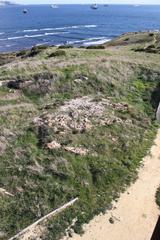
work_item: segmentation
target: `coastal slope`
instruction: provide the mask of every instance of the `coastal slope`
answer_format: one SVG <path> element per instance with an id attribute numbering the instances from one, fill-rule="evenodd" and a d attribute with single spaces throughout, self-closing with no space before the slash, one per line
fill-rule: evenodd
<path id="1" fill-rule="evenodd" d="M 42 239 L 53 240 L 60 239 L 66 234 L 70 236 L 75 232 L 79 234 L 83 233 L 83 224 L 88 222 L 96 215 L 103 213 L 112 208 L 112 201 L 119 199 L 120 194 L 126 190 L 130 184 L 136 180 L 138 169 L 142 165 L 142 160 L 152 145 L 158 126 L 155 120 L 155 113 L 159 99 L 153 93 L 160 83 L 160 77 L 159 32 L 133 33 L 124 35 L 110 42 L 103 45 L 84 48 L 74 48 L 70 46 L 53 47 L 37 46 L 31 49 L 18 52 L 0 54 L 0 155 L 1 159 L 0 164 L 0 235 L 1 239 L 8 239 L 39 219 L 75 198 L 79 200 L 71 208 L 67 209 L 44 223 L 42 230 L 32 237 L 36 239 L 41 235 Z"/>

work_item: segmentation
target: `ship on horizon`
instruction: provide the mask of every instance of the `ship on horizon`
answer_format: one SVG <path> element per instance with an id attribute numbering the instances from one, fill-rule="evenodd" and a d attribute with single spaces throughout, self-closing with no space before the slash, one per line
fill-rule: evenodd
<path id="1" fill-rule="evenodd" d="M 98 9 L 98 5 L 96 3 L 91 5 L 91 9 L 95 9 L 94 10 Z"/>
<path id="2" fill-rule="evenodd" d="M 23 9 L 22 13 L 23 11 L 23 14 L 27 14 L 28 12 L 28 10 L 27 9 Z"/>
<path id="3" fill-rule="evenodd" d="M 54 8 L 58 8 L 58 5 L 54 4 L 53 5 L 52 3 L 51 8 L 56 9 Z"/>

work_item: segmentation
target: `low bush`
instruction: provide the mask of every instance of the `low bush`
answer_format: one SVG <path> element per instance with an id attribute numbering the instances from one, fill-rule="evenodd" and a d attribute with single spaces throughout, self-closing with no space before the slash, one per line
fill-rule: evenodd
<path id="1" fill-rule="evenodd" d="M 37 48 L 35 49 L 44 50 L 45 50 L 49 47 L 46 45 L 39 45 L 35 47 Z"/>
<path id="2" fill-rule="evenodd" d="M 86 47 L 86 49 L 105 49 L 105 46 L 103 45 L 94 45 Z"/>
<path id="3" fill-rule="evenodd" d="M 39 46 L 35 46 L 33 47 L 28 55 L 29 57 L 33 57 L 37 55 L 43 51 L 44 50 L 48 48 L 49 47 L 45 45 L 41 45 Z"/>
<path id="4" fill-rule="evenodd" d="M 65 49 L 72 48 L 74 47 L 71 45 L 62 45 L 57 48 L 61 49 Z"/>
<path id="5" fill-rule="evenodd" d="M 41 51 L 42 50 L 36 47 L 33 47 L 28 55 L 29 57 L 33 57 L 40 53 Z"/>
<path id="6" fill-rule="evenodd" d="M 66 56 L 66 52 L 63 50 L 58 50 L 56 51 L 51 53 L 48 57 L 50 58 L 55 57 Z"/>
<path id="7" fill-rule="evenodd" d="M 154 33 L 149 33 L 149 36 L 154 36 Z"/>
<path id="8" fill-rule="evenodd" d="M 22 57 L 26 56 L 26 55 L 28 51 L 26 50 L 22 50 L 20 51 L 15 55 L 18 57 Z"/>
<path id="9" fill-rule="evenodd" d="M 124 41 L 129 41 L 131 39 L 129 38 L 125 38 Z"/>

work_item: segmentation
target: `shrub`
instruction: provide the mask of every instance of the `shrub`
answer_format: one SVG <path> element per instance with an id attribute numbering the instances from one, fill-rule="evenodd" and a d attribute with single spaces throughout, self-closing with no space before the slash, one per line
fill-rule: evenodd
<path id="1" fill-rule="evenodd" d="M 72 48 L 74 47 L 71 45 L 62 45 L 57 48 L 61 49 L 65 49 Z"/>
<path id="2" fill-rule="evenodd" d="M 137 49 L 132 49 L 133 51 L 138 52 L 144 52 L 144 48 L 135 48 Z"/>
<path id="3" fill-rule="evenodd" d="M 131 39 L 129 38 L 125 38 L 124 41 L 129 41 Z"/>
<path id="4" fill-rule="evenodd" d="M 16 55 L 18 57 L 22 57 L 26 56 L 27 52 L 27 50 L 23 50 L 19 51 Z"/>
<path id="5" fill-rule="evenodd" d="M 49 143 L 49 138 L 50 134 L 49 136 L 49 130 L 47 126 L 43 125 L 39 127 L 37 131 L 38 131 L 38 144 L 40 147 L 44 147 L 44 146 L 48 141 Z"/>
<path id="6" fill-rule="evenodd" d="M 149 33 L 149 36 L 154 36 L 154 33 Z"/>
<path id="7" fill-rule="evenodd" d="M 37 48 L 35 49 L 44 50 L 45 50 L 49 47 L 46 45 L 39 45 L 35 47 Z"/>
<path id="8" fill-rule="evenodd" d="M 14 81 L 10 81 L 7 83 L 7 87 L 11 89 L 20 89 L 20 85 L 21 81 L 17 80 L 17 81 L 12 80 Z"/>
<path id="9" fill-rule="evenodd" d="M 86 49 L 105 49 L 105 46 L 103 45 L 94 45 L 86 47 Z"/>
<path id="10" fill-rule="evenodd" d="M 50 58 L 55 57 L 66 56 L 66 52 L 63 50 L 58 50 L 56 51 L 51 53 L 48 57 Z"/>
<path id="11" fill-rule="evenodd" d="M 42 50 L 36 47 L 33 47 L 28 55 L 29 57 L 33 57 L 39 54 Z"/>
<path id="12" fill-rule="evenodd" d="M 152 53 L 156 53 L 154 54 L 159 53 L 160 53 L 159 50 L 155 45 L 152 44 L 150 45 L 149 46 L 145 48 L 142 48 L 132 49 L 136 52 L 141 52 Z"/>
<path id="13" fill-rule="evenodd" d="M 145 52 L 157 54 L 160 52 L 156 49 L 150 49 Z"/>
<path id="14" fill-rule="evenodd" d="M 34 46 L 31 50 L 28 56 L 30 57 L 34 57 L 35 56 L 44 50 L 48 48 L 49 47 L 45 45 L 41 45 L 39 46 Z"/>
<path id="15" fill-rule="evenodd" d="M 149 45 L 146 49 L 146 50 L 153 49 L 156 47 L 154 46 L 156 45 L 153 44 Z"/>

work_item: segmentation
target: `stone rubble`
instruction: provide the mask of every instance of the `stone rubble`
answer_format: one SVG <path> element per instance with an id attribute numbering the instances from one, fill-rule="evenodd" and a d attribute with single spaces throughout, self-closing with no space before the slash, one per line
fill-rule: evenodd
<path id="1" fill-rule="evenodd" d="M 59 142 L 53 141 L 51 142 L 46 144 L 46 148 L 49 149 L 53 149 L 51 150 L 56 149 L 60 149 L 61 148 L 61 144 L 57 143 Z"/>
<path id="2" fill-rule="evenodd" d="M 77 148 L 75 147 L 65 147 L 64 149 L 69 152 L 74 153 L 78 155 L 85 156 L 89 151 L 90 150 L 78 147 Z"/>
<path id="3" fill-rule="evenodd" d="M 54 113 L 45 114 L 41 117 L 36 117 L 33 121 L 36 126 L 41 126 L 46 125 L 51 128 L 52 128 L 53 132 L 57 134 L 64 134 L 69 131 L 73 131 L 82 132 L 91 129 L 93 125 L 93 121 L 95 124 L 106 125 L 110 125 L 116 122 L 121 124 L 122 120 L 119 118 L 115 117 L 113 111 L 112 112 L 110 111 L 114 109 L 122 112 L 127 110 L 128 109 L 128 105 L 127 104 L 119 103 L 112 103 L 110 98 L 104 99 L 97 101 L 91 98 L 91 97 L 86 96 L 84 97 L 70 100 L 70 101 L 64 103 L 64 105 L 60 107 L 58 111 Z M 106 112 L 108 115 L 108 117 L 106 117 Z"/>

